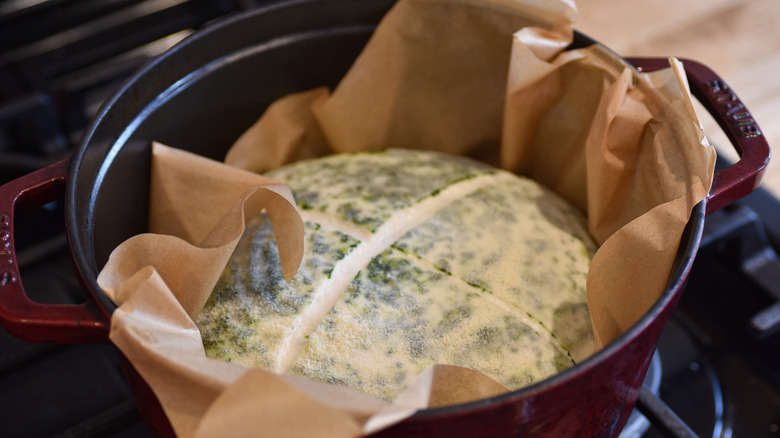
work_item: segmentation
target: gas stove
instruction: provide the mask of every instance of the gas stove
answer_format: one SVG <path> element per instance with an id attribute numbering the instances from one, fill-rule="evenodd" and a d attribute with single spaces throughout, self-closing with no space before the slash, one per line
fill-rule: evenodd
<path id="1" fill-rule="evenodd" d="M 682 298 L 662 337 L 636 411 L 622 437 L 780 437 L 780 260 L 775 249 L 780 248 L 780 202 L 761 189 L 737 202 L 707 217 L 702 244 Z M 138 67 L 199 28 L 218 18 L 264 4 L 259 0 L 1 0 L 0 5 L 0 184 L 69 156 L 101 103 Z M 67 436 L 72 437 L 151 437 L 132 396 L 112 347 L 105 345 L 59 345 L 20 342 L 0 328 L 0 436 L 9 437 Z M 17 256 L 28 295 L 42 303 L 80 303 L 86 299 L 71 263 L 64 229 L 62 203 L 53 202 L 15 219 Z"/>

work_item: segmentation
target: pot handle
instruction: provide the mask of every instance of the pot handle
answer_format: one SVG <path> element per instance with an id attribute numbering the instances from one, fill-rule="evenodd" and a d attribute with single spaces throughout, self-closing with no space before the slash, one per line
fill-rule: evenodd
<path id="1" fill-rule="evenodd" d="M 683 59 L 683 63 L 692 93 L 710 113 L 725 133 L 740 156 L 739 161 L 715 173 L 707 201 L 706 213 L 710 214 L 749 194 L 758 187 L 770 158 L 770 150 L 765 137 L 751 114 L 733 90 L 719 76 L 706 66 L 697 62 Z M 636 66 L 638 70 L 647 72 L 669 67 L 668 58 L 627 58 L 628 62 Z"/>
<path id="2" fill-rule="evenodd" d="M 106 319 L 92 302 L 77 304 L 43 304 L 32 301 L 25 292 L 21 279 L 14 246 L 14 213 L 42 206 L 49 202 L 63 197 L 69 163 L 67 159 L 43 168 L 0 186 L 0 324 L 12 335 L 22 340 L 30 342 L 45 342 L 50 341 L 67 344 L 100 343 L 108 342 L 108 326 Z"/>

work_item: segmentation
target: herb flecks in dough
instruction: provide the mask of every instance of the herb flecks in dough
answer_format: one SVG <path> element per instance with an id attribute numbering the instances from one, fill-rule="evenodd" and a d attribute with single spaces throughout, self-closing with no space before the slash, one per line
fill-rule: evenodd
<path id="1" fill-rule="evenodd" d="M 301 269 L 290 282 L 283 282 L 269 223 L 263 215 L 252 221 L 208 303 L 197 321 L 209 356 L 351 387 L 392 400 L 425 368 L 438 362 L 477 369 L 513 389 L 548 377 L 593 353 L 593 338 L 585 296 L 585 277 L 595 245 L 589 240 L 583 215 L 537 183 L 463 158 L 418 151 L 392 150 L 378 152 L 338 155 L 282 167 L 269 175 L 291 186 L 305 221 L 306 252 Z"/>

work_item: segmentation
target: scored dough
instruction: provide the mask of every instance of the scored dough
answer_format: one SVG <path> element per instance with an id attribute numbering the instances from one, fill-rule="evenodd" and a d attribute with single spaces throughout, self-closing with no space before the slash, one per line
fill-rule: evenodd
<path id="1" fill-rule="evenodd" d="M 596 246 L 588 236 L 584 215 L 537 182 L 468 159 L 430 152 L 391 149 L 386 151 L 336 155 L 294 163 L 267 174 L 291 187 L 305 223 L 305 253 L 299 272 L 288 282 L 284 281 L 269 220 L 262 213 L 251 221 L 208 302 L 196 321 L 201 331 L 207 355 L 241 364 L 343 385 L 388 399 L 396 397 L 424 368 L 437 363 L 464 366 L 486 374 L 513 390 L 550 376 L 592 354 L 595 349 L 585 290 L 587 271 Z"/>

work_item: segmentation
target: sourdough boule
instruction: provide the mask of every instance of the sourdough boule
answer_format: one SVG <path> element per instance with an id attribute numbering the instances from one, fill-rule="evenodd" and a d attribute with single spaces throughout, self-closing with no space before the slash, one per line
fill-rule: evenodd
<path id="1" fill-rule="evenodd" d="M 585 283 L 589 264 L 596 247 L 588 235 L 584 214 L 535 181 L 465 158 L 431 152 L 392 150 L 343 154 L 294 163 L 267 174 L 291 187 L 305 224 L 305 254 L 297 274 L 289 281 L 284 280 L 270 224 L 264 213 L 251 220 L 203 311 L 196 317 L 207 355 L 236 363 L 348 386 L 387 399 L 395 398 L 422 370 L 436 363 L 464 366 L 486 374 L 511 389 L 526 386 L 565 369 L 593 352 L 593 334 L 586 300 Z"/>

